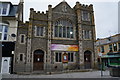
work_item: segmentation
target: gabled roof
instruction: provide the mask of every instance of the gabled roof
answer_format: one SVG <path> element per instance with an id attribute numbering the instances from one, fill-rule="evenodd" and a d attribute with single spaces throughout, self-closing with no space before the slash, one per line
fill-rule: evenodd
<path id="1" fill-rule="evenodd" d="M 53 8 L 53 11 L 58 12 L 62 12 L 63 7 L 65 6 L 67 11 L 65 12 L 68 13 L 73 13 L 73 10 L 66 1 L 63 1 L 57 5 Z"/>

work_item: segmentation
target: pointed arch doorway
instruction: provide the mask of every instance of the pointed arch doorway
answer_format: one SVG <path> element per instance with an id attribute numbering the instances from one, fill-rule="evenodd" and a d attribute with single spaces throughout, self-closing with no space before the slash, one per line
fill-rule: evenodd
<path id="1" fill-rule="evenodd" d="M 35 50 L 34 53 L 34 57 L 33 66 L 33 70 L 36 71 L 43 70 L 44 68 L 44 51 L 43 51 L 39 49 L 40 50 Z"/>
<path id="2" fill-rule="evenodd" d="M 84 52 L 84 68 L 87 69 L 91 69 L 91 56 L 92 58 L 91 53 L 92 55 L 91 51 L 88 50 Z"/>

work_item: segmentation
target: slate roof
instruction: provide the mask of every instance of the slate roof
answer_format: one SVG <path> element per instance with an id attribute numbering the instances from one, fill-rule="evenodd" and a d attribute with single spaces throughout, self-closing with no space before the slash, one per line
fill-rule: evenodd
<path id="1" fill-rule="evenodd" d="M 15 16 L 15 14 L 16 14 L 18 9 L 18 5 L 12 5 L 14 6 L 10 6 L 10 11 L 8 16 Z"/>

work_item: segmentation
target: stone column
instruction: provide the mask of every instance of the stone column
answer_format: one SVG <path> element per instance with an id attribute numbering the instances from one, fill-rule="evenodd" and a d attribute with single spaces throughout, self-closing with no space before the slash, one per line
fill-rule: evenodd
<path id="1" fill-rule="evenodd" d="M 93 62 L 94 61 L 92 65 L 93 68 L 97 68 L 97 53 L 96 40 L 96 36 L 95 27 L 94 16 L 94 12 L 92 12 L 92 20 L 93 32 L 93 39 L 94 43 L 93 41 L 94 46 L 93 50 L 94 48 L 93 52 L 94 50 L 93 55 L 93 60 L 94 58 Z M 92 10 L 93 10 L 93 6 L 91 5 Z"/>
<path id="2" fill-rule="evenodd" d="M 51 34 L 52 30 L 51 32 L 52 22 L 52 5 L 48 5 L 48 37 L 47 50 L 47 55 L 46 53 L 47 57 L 47 61 L 46 64 L 47 62 L 46 67 L 47 65 L 46 69 L 47 67 L 47 72 L 51 72 Z"/>
<path id="3" fill-rule="evenodd" d="M 81 4 L 78 2 L 76 2 L 76 8 L 75 6 L 76 11 L 77 19 L 78 33 L 78 37 L 79 49 L 79 57 L 78 61 L 79 60 L 80 67 L 82 70 L 84 62 L 84 57 L 82 45 L 82 32 L 81 19 L 81 10 L 80 12 Z"/>
<path id="4" fill-rule="evenodd" d="M 31 56 L 32 54 L 31 50 L 31 46 L 32 32 L 32 27 L 33 25 L 32 24 L 33 20 L 32 22 L 34 10 L 32 7 L 30 10 L 30 19 L 28 28 L 28 32 L 27 43 L 27 48 L 26 61 L 26 72 L 30 72 L 33 71 L 33 61 Z"/>

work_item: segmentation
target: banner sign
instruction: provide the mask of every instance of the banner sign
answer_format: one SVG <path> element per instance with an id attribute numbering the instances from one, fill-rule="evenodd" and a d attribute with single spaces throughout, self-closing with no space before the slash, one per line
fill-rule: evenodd
<path id="1" fill-rule="evenodd" d="M 57 44 L 51 44 L 51 50 L 55 50 L 64 51 L 78 51 L 78 45 L 69 45 Z"/>

